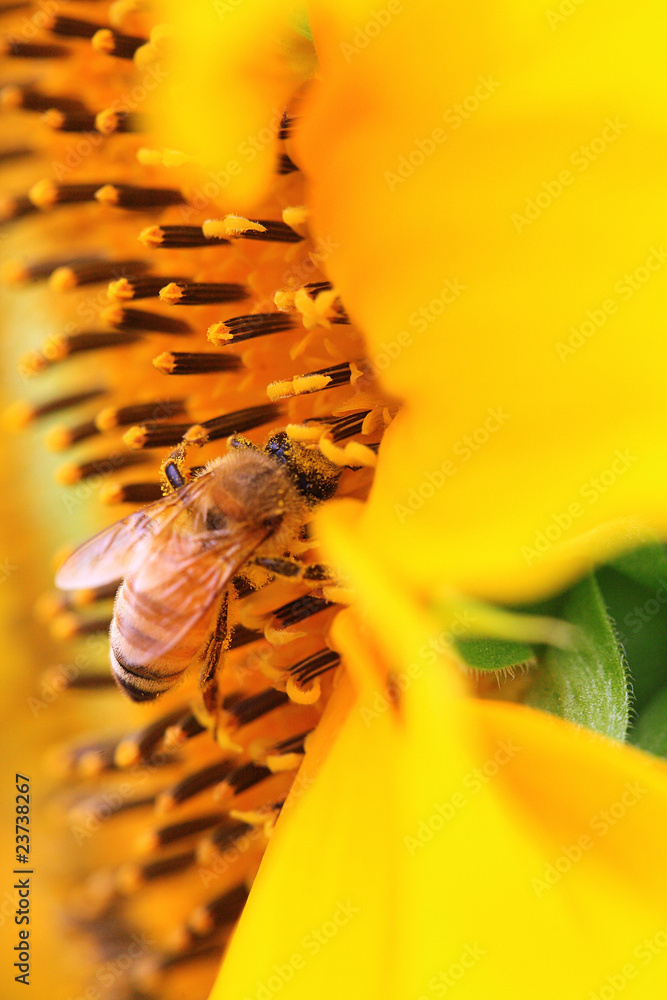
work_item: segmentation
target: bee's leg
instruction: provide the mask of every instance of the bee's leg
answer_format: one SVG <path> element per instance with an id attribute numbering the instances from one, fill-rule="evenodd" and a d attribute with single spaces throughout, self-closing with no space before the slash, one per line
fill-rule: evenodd
<path id="1" fill-rule="evenodd" d="M 160 473 L 164 489 L 169 493 L 185 485 L 188 480 L 185 474 L 184 465 L 186 454 L 187 445 L 182 442 L 172 451 L 161 467 Z"/>
<path id="2" fill-rule="evenodd" d="M 305 565 L 288 558 L 260 557 L 252 560 L 253 563 L 262 567 L 275 575 L 291 578 L 314 581 L 322 581 L 335 579 L 336 575 L 334 569 L 318 563 Z"/>
<path id="3" fill-rule="evenodd" d="M 215 625 L 206 645 L 203 655 L 203 662 L 199 676 L 199 683 L 205 708 L 217 723 L 218 695 L 218 684 L 217 673 L 220 660 L 229 641 L 228 624 L 228 597 L 225 593 L 219 608 Z"/>

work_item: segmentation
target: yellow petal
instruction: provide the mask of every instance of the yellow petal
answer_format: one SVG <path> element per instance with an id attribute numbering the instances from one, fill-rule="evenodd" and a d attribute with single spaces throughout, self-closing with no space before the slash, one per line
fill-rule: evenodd
<path id="1" fill-rule="evenodd" d="M 337 621 L 337 637 L 353 676 L 370 679 L 379 655 L 396 675 L 412 660 L 420 669 L 404 676 L 398 706 L 367 682 L 356 696 L 346 676 L 334 694 L 299 777 L 300 790 L 276 830 L 212 996 L 261 1000 L 279 994 L 287 1000 L 348 996 L 396 1000 L 431 1000 L 455 985 L 459 997 L 606 997 L 610 987 L 637 999 L 657 996 L 667 973 L 667 920 L 664 907 L 667 866 L 662 843 L 667 811 L 667 767 L 651 758 L 520 706 L 452 697 L 448 663 L 423 656 L 422 614 L 394 586 L 391 617 L 363 598 L 358 613 L 344 612 Z M 374 572 L 361 557 L 356 565 L 360 575 Z"/>
<path id="2" fill-rule="evenodd" d="M 646 524 L 667 530 L 667 431 L 662 382 L 667 355 L 663 326 L 667 303 L 665 160 L 667 156 L 667 72 L 662 45 L 667 16 L 658 0 L 641 0 L 638 6 L 584 4 L 555 26 L 537 0 L 485 1 L 474 9 L 418 1 L 381 10 L 369 4 L 313 4 L 312 26 L 322 72 L 303 122 L 299 154 L 311 181 L 312 225 L 334 248 L 326 266 L 353 318 L 366 333 L 371 359 L 388 389 L 407 402 L 380 449 L 376 484 L 362 524 L 366 543 L 415 583 L 432 587 L 445 582 L 488 597 L 515 599 L 550 589 L 583 569 L 592 557 L 637 541 Z"/>
<path id="3" fill-rule="evenodd" d="M 167 0 L 164 5 L 173 33 L 164 101 L 157 108 L 168 145 L 176 145 L 197 157 L 206 170 L 201 189 L 207 199 L 238 207 L 251 206 L 267 188 L 275 167 L 278 130 L 287 102 L 310 67 L 309 46 L 293 27 L 300 4 L 275 0 L 215 0 L 195 0 L 189 3 Z"/>

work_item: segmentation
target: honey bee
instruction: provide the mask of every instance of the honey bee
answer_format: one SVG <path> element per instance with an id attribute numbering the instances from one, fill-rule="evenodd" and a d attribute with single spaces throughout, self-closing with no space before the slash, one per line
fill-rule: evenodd
<path id="1" fill-rule="evenodd" d="M 123 579 L 116 596 L 110 632 L 110 661 L 116 679 L 132 700 L 139 702 L 155 699 L 179 681 L 211 632 L 212 614 L 222 598 L 226 614 L 226 593 L 232 579 L 252 558 L 282 556 L 298 537 L 310 506 L 334 492 L 338 472 L 310 462 L 311 477 L 305 472 L 299 451 L 307 452 L 279 433 L 261 451 L 242 439 L 232 439 L 235 449 L 209 463 L 201 475 L 99 533 L 72 553 L 57 573 L 56 585 L 64 590 L 97 587 Z M 168 480 L 184 482 L 173 465 Z"/>

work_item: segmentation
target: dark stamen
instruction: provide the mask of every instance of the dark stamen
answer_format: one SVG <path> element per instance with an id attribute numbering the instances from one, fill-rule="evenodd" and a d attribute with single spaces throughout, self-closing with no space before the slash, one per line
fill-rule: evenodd
<path id="1" fill-rule="evenodd" d="M 356 413 L 347 415 L 346 417 L 342 417 L 337 421 L 332 430 L 332 438 L 334 442 L 338 442 L 361 432 L 364 421 L 370 411 L 363 411 Z"/>
<path id="2" fill-rule="evenodd" d="M 111 688 L 115 686 L 115 682 L 111 673 L 102 673 L 93 672 L 85 674 L 81 674 L 71 679 L 65 679 L 64 685 L 67 690 L 95 690 Z"/>
<path id="3" fill-rule="evenodd" d="M 11 38 L 0 41 L 0 54 L 9 57 L 35 59 L 64 58 L 69 55 L 70 50 L 64 46 L 52 44 L 24 42 Z"/>
<path id="4" fill-rule="evenodd" d="M 26 195 L 13 197 L 11 196 L 0 196 L 0 224 L 6 222 L 13 221 L 31 214 L 37 211 L 37 209 Z"/>
<path id="5" fill-rule="evenodd" d="M 235 317 L 212 325 L 208 331 L 208 339 L 217 346 L 222 346 L 288 330 L 295 328 L 295 321 L 288 313 L 274 312 L 272 313 L 258 313 Z"/>
<path id="6" fill-rule="evenodd" d="M 84 463 L 76 464 L 68 464 L 60 466 L 56 474 L 58 482 L 63 485 L 72 485 L 89 478 L 108 475 L 127 467 L 143 463 L 147 460 L 145 456 L 127 452 L 109 454 Z"/>
<path id="7" fill-rule="evenodd" d="M 247 408 L 213 418 L 200 424 L 191 426 L 185 436 L 185 440 L 195 444 L 227 437 L 233 434 L 239 434 L 277 419 L 282 413 L 282 409 L 274 404 L 260 404 L 262 405 Z"/>
<path id="8" fill-rule="evenodd" d="M 63 761 L 72 774 L 93 775 L 115 770 L 114 758 L 116 743 L 114 739 L 82 744 L 71 748 L 65 752 Z"/>
<path id="9" fill-rule="evenodd" d="M 314 654 L 295 664 L 289 668 L 289 672 L 299 684 L 305 684 L 320 675 L 336 667 L 340 662 L 340 655 L 332 650 L 326 649 Z"/>
<path id="10" fill-rule="evenodd" d="M 69 612 L 56 617 L 51 624 L 51 633 L 58 639 L 65 640 L 108 632 L 112 619 L 108 616 L 86 620 L 73 612 Z"/>
<path id="11" fill-rule="evenodd" d="M 45 125 L 57 131 L 79 133 L 96 132 L 95 119 L 95 113 L 85 110 L 65 110 L 51 107 L 45 113 L 42 120 Z"/>
<path id="12" fill-rule="evenodd" d="M 171 282 L 179 282 L 188 280 L 180 276 L 174 277 L 173 276 L 152 275 L 125 277 L 111 283 L 108 289 L 108 295 L 110 299 L 129 300 L 136 300 L 157 297 L 161 289 Z"/>
<path id="13" fill-rule="evenodd" d="M 113 183 L 104 185 L 95 193 L 96 200 L 101 203 L 121 208 L 135 210 L 146 210 L 156 208 L 160 208 L 183 203 L 185 199 L 180 191 L 176 189 L 143 187 L 134 185 Z"/>
<path id="14" fill-rule="evenodd" d="M 126 446 L 135 450 L 174 446 L 183 440 L 184 435 L 191 425 L 180 423 L 164 423 L 157 422 L 135 425 L 130 427 L 123 436 L 123 440 Z"/>
<path id="15" fill-rule="evenodd" d="M 102 28 L 92 38 L 93 47 L 99 51 L 119 58 L 131 60 L 139 48 L 146 44 L 148 39 L 121 33 L 109 28 Z"/>
<path id="16" fill-rule="evenodd" d="M 236 283 L 180 283 L 171 282 L 160 290 L 160 299 L 172 305 L 206 305 L 238 301 L 248 297 L 248 289 L 243 285 Z"/>
<path id="17" fill-rule="evenodd" d="M 0 94 L 0 101 L 5 108 L 20 108 L 25 111 L 40 112 L 47 112 L 52 109 L 64 112 L 77 112 L 81 113 L 87 111 L 86 107 L 79 99 L 60 95 L 46 94 L 27 84 L 9 84 L 3 88 Z"/>
<path id="18" fill-rule="evenodd" d="M 108 484 L 100 493 L 100 499 L 102 503 L 111 504 L 129 503 L 134 504 L 145 504 L 154 502 L 162 498 L 163 492 L 159 482 L 133 482 L 132 483 L 116 484 L 118 483 Z"/>
<path id="19" fill-rule="evenodd" d="M 183 715 L 183 708 L 179 707 L 155 720 L 145 727 L 137 732 L 124 737 L 119 743 L 116 753 L 116 760 L 119 766 L 127 767 L 141 760 L 146 760 L 158 746 L 161 742 L 168 728 L 177 722 Z"/>
<path id="20" fill-rule="evenodd" d="M 218 852 L 222 852 L 242 836 L 249 832 L 251 828 L 250 824 L 240 821 L 229 820 L 214 829 L 207 837 L 207 842 L 213 845 Z"/>
<path id="21" fill-rule="evenodd" d="M 125 308 L 120 305 L 113 305 L 103 311 L 102 318 L 117 330 L 138 330 L 170 334 L 189 334 L 193 332 L 190 324 L 183 320 L 157 313 L 131 308 Z"/>
<path id="22" fill-rule="evenodd" d="M 286 628 L 296 624 L 326 609 L 335 606 L 332 602 L 327 601 L 323 598 L 306 594 L 283 605 L 273 612 L 274 618 L 278 620 L 280 627 Z"/>
<path id="23" fill-rule="evenodd" d="M 291 159 L 287 154 L 283 153 L 280 155 L 277 172 L 281 175 L 285 175 L 299 170 L 299 168 Z"/>
<path id="24" fill-rule="evenodd" d="M 86 39 L 91 39 L 103 25 L 93 23 L 77 18 L 58 15 L 52 15 L 44 26 L 54 34 L 65 37 L 74 37 Z"/>
<path id="25" fill-rule="evenodd" d="M 165 735 L 165 744 L 176 746 L 196 737 L 207 731 L 206 728 L 191 711 L 188 711 L 174 726 L 170 727 Z"/>
<path id="26" fill-rule="evenodd" d="M 321 281 L 308 283 L 304 286 L 308 291 L 309 295 L 314 298 L 321 292 L 331 290 L 332 286 L 331 282 L 327 281 Z"/>
<path id="27" fill-rule="evenodd" d="M 352 413 L 347 413 L 341 416 L 332 416 L 308 418 L 303 422 L 306 424 L 316 424 L 327 425 L 330 429 L 332 440 L 336 442 L 352 436 L 361 432 L 364 420 L 370 411 L 356 411 Z"/>
<path id="28" fill-rule="evenodd" d="M 23 159 L 35 155 L 35 150 L 26 146 L 18 146 L 14 147 L 9 147 L 0 150 L 0 163 L 4 163 L 18 159 Z"/>
<path id="29" fill-rule="evenodd" d="M 240 793 L 260 783 L 270 777 L 273 772 L 268 768 L 253 762 L 249 762 L 231 771 L 226 777 L 222 783 L 221 790 L 228 789 L 235 795 Z"/>
<path id="30" fill-rule="evenodd" d="M 223 220 L 207 220 L 202 227 L 204 234 L 208 236 L 217 236 L 271 242 L 294 243 L 302 241 L 304 237 L 281 220 L 249 220 L 235 216 L 228 216 Z"/>
<path id="31" fill-rule="evenodd" d="M 194 248 L 199 247 L 228 245 L 230 241 L 222 238 L 204 236 L 201 226 L 182 225 L 149 226 L 140 233 L 139 239 L 143 244 L 152 249 L 159 248 Z"/>
<path id="32" fill-rule="evenodd" d="M 72 606 L 79 608 L 89 606 L 97 602 L 102 602 L 110 599 L 114 597 L 120 585 L 120 579 L 107 584 L 93 588 L 81 589 L 70 592 L 68 596 L 72 602 Z"/>
<path id="33" fill-rule="evenodd" d="M 153 806 L 155 800 L 154 796 L 150 796 L 135 798 L 127 798 L 119 796 L 111 797 L 103 794 L 88 798 L 76 803 L 71 811 L 75 817 L 80 817 L 84 822 L 86 818 L 99 820 L 108 819 L 119 814 L 137 809 Z M 109 679 L 114 683 L 111 677 Z"/>
<path id="34" fill-rule="evenodd" d="M 74 268 L 89 264 L 100 263 L 101 259 L 99 254 L 88 254 L 84 256 L 62 256 L 37 260 L 29 263 L 24 263 L 19 261 L 9 260 L 3 265 L 2 276 L 5 283 L 16 284 L 31 281 L 43 280 L 51 276 L 54 271 L 62 267 Z"/>
<path id="35" fill-rule="evenodd" d="M 170 969 L 178 967 L 188 963 L 197 963 L 202 959 L 213 957 L 219 959 L 220 953 L 220 943 L 211 944 L 204 947 L 192 944 L 191 940 L 188 935 L 187 942 L 182 949 L 152 957 L 146 964 L 144 975 L 148 980 L 149 984 L 153 984 L 155 980 L 162 973 L 168 973 Z M 143 1000 L 145 993 L 134 995 L 130 1000 Z"/>
<path id="36" fill-rule="evenodd" d="M 118 874 L 119 887 L 125 892 L 133 892 L 143 883 L 148 882 L 178 874 L 184 871 L 193 864 L 196 859 L 195 851 L 186 851 L 141 864 L 129 862 L 122 866 Z"/>
<path id="37" fill-rule="evenodd" d="M 234 719 L 238 727 L 245 726 L 288 702 L 289 698 L 287 694 L 274 688 L 268 688 L 256 694 L 243 699 L 228 709 L 223 701 L 223 706 Z"/>
<path id="38" fill-rule="evenodd" d="M 53 427 L 46 437 L 46 444 L 49 449 L 55 451 L 61 451 L 75 444 L 95 436 L 99 433 L 98 428 L 94 421 L 90 420 L 68 427 Z"/>
<path id="39" fill-rule="evenodd" d="M 80 404 L 102 396 L 108 391 L 104 388 L 98 387 L 78 392 L 49 399 L 39 403 L 26 403 L 22 401 L 19 405 L 12 408 L 9 415 L 10 420 L 16 427 L 23 427 L 34 421 L 76 406 Z"/>
<path id="40" fill-rule="evenodd" d="M 248 890 L 243 882 L 230 890 L 216 897 L 198 908 L 192 913 L 187 922 L 187 926 L 191 931 L 199 936 L 209 936 L 215 931 L 236 922 L 243 910 L 248 896 Z"/>
<path id="41" fill-rule="evenodd" d="M 267 388 L 267 392 L 270 398 L 274 400 L 288 398 L 312 393 L 341 386 L 350 383 L 352 371 L 350 363 L 343 363 L 292 378 L 292 379 L 273 382 Z"/>
<path id="42" fill-rule="evenodd" d="M 139 133 L 146 132 L 149 126 L 146 117 L 135 112 L 110 108 L 105 108 L 95 116 L 95 128 L 100 134 L 107 135 L 123 133 Z"/>
<path id="43" fill-rule="evenodd" d="M 96 416 L 96 424 L 101 431 L 107 431 L 117 427 L 128 426 L 144 420 L 156 420 L 161 417 L 167 418 L 182 414 L 185 410 L 185 399 L 159 399 L 143 403 L 132 404 L 121 407 L 111 407 L 103 410 Z"/>
<path id="44" fill-rule="evenodd" d="M 90 261 L 57 268 L 51 275 L 50 281 L 51 287 L 58 291 L 67 290 L 87 284 L 106 283 L 121 276 L 127 271 L 140 271 L 148 268 L 149 263 L 142 260 L 108 260 Z"/>
<path id="45" fill-rule="evenodd" d="M 160 794 L 157 803 L 158 812 L 167 812 L 176 806 L 213 787 L 218 784 L 228 776 L 233 769 L 234 762 L 232 759 L 222 760 L 193 772 L 177 783 Z"/>
<path id="46" fill-rule="evenodd" d="M 55 337 L 45 343 L 42 348 L 42 354 L 47 363 L 53 363 L 75 354 L 109 348 L 121 347 L 133 343 L 141 339 L 139 334 L 128 332 L 96 332 L 89 331 L 60 337 Z"/>
<path id="47" fill-rule="evenodd" d="M 224 818 L 224 813 L 216 812 L 198 816 L 149 831 L 145 839 L 146 848 L 156 849 L 188 838 L 203 831 L 218 825 Z"/>
<path id="48" fill-rule="evenodd" d="M 51 208 L 55 205 L 76 204 L 93 201 L 96 192 L 102 185 L 98 182 L 74 184 L 58 184 L 48 178 L 36 183 L 28 193 L 31 200 L 38 208 L 43 209 Z"/>
<path id="49" fill-rule="evenodd" d="M 278 136 L 279 140 L 286 140 L 290 135 L 296 119 L 287 115 L 287 113 L 284 113 L 281 120 Z"/>
<path id="50" fill-rule="evenodd" d="M 228 372 L 237 371 L 242 368 L 242 363 L 236 355 L 219 354 L 211 352 L 207 353 L 191 352 L 164 352 L 153 360 L 153 364 L 161 373 L 169 375 L 181 375 L 202 374 L 216 372 Z"/>
<path id="51" fill-rule="evenodd" d="M 311 729 L 287 738 L 273 745 L 268 752 L 270 755 L 284 755 L 292 753 L 305 753 L 305 742 L 307 738 L 313 730 Z"/>
<path id="52" fill-rule="evenodd" d="M 245 626 L 238 624 L 232 629 L 228 650 L 234 650 L 264 638 L 263 632 L 246 628 Z"/>

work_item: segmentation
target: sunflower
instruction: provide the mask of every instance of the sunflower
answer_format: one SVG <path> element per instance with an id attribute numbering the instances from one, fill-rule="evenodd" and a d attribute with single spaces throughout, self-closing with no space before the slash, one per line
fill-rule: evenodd
<path id="1" fill-rule="evenodd" d="M 7 9 L 5 51 L 13 66 L 3 97 L 15 137 L 5 151 L 12 250 L 3 275 L 26 290 L 13 307 L 24 331 L 37 315 L 48 333 L 23 359 L 21 371 L 53 386 L 9 413 L 15 424 L 54 419 L 46 443 L 74 454 L 59 470 L 67 535 L 74 543 L 90 496 L 113 506 L 155 503 L 179 481 L 195 480 L 231 437 L 291 454 L 293 475 L 337 483 L 336 496 L 305 508 L 302 528 L 279 555 L 236 568 L 225 628 L 203 655 L 225 652 L 214 699 L 202 697 L 194 668 L 154 705 L 124 703 L 104 666 L 113 590 L 108 584 L 42 598 L 38 613 L 73 652 L 54 677 L 77 700 L 72 710 L 58 696 L 59 730 L 70 739 L 53 754 L 68 865 L 67 919 L 92 942 L 88 988 L 109 996 L 207 997 L 224 951 L 213 997 L 389 996 L 403 999 L 447 995 L 654 996 L 665 975 L 664 863 L 660 831 L 667 804 L 667 775 L 661 761 L 621 741 L 664 753 L 664 639 L 629 672 L 618 633 L 622 584 L 655 623 L 665 558 L 654 532 L 664 532 L 665 415 L 660 392 L 664 208 L 655 170 L 664 157 L 664 73 L 656 4 L 628 12 L 489 2 L 475 16 L 432 4 L 313 3 L 308 28 L 291 5 L 245 0 L 244 4 L 72 4 L 67 10 Z"/>

